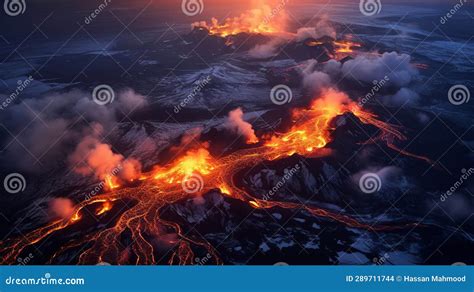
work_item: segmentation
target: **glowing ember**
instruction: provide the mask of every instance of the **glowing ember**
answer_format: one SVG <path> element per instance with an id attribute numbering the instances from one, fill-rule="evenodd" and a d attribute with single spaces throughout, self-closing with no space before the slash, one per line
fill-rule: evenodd
<path id="1" fill-rule="evenodd" d="M 323 42 L 317 41 L 310 41 L 306 42 L 306 45 L 311 47 L 318 46 L 324 44 Z"/>
<path id="2" fill-rule="evenodd" d="M 252 206 L 256 208 L 260 208 L 260 205 L 255 201 L 252 200 L 248 202 L 252 205 Z"/>

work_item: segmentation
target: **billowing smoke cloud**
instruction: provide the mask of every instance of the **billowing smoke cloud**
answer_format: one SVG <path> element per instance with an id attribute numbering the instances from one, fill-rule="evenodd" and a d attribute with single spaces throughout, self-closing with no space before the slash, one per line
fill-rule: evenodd
<path id="1" fill-rule="evenodd" d="M 419 99 L 419 95 L 415 92 L 407 88 L 401 88 L 400 90 L 393 95 L 388 96 L 384 96 L 380 99 L 385 105 L 392 106 L 398 106 L 415 104 L 418 100 Z"/>
<path id="2" fill-rule="evenodd" d="M 317 23 L 315 27 L 306 27 L 300 28 L 297 30 L 296 37 L 296 41 L 300 42 L 305 40 L 309 38 L 318 39 L 319 39 L 326 36 L 331 38 L 336 39 L 336 30 L 328 23 L 326 19 L 323 19 Z"/>
<path id="3" fill-rule="evenodd" d="M 241 108 L 238 108 L 228 113 L 229 114 L 224 126 L 228 129 L 234 131 L 238 134 L 243 136 L 248 144 L 257 143 L 258 139 L 251 124 L 243 120 L 243 112 Z"/>
<path id="4" fill-rule="evenodd" d="M 136 109 L 138 109 L 143 107 L 148 104 L 147 103 L 146 99 L 143 95 L 138 94 L 131 89 L 127 89 L 123 91 L 122 91 L 117 101 L 117 103 L 112 103 L 112 106 L 113 104 L 115 112 L 119 110 L 123 113 L 128 115 L 131 112 Z"/>
<path id="5" fill-rule="evenodd" d="M 73 202 L 69 199 L 65 198 L 55 198 L 49 202 L 49 212 L 51 216 L 55 218 L 70 219 L 74 213 L 75 209 Z"/>
<path id="6" fill-rule="evenodd" d="M 323 72 L 317 71 L 316 71 L 304 76 L 303 81 L 303 85 L 306 89 L 310 90 L 311 93 L 315 94 L 317 93 L 323 88 L 329 87 L 331 84 L 331 80 L 330 76 Z"/>
<path id="7" fill-rule="evenodd" d="M 315 68 L 318 62 L 314 59 L 307 62 L 306 66 L 302 69 L 303 81 L 303 87 L 311 93 L 309 94 L 315 95 L 319 94 L 321 89 L 330 87 L 331 83 L 331 77 L 327 74 L 323 72 L 319 71 L 315 71 Z"/>
<path id="8" fill-rule="evenodd" d="M 304 76 L 303 83 L 304 87 L 310 90 L 314 93 L 318 92 L 321 88 L 326 87 L 328 87 L 331 83 L 331 77 L 325 73 L 323 72 L 316 71 L 308 75 Z"/>
<path id="9" fill-rule="evenodd" d="M 124 179 L 124 180 L 131 181 L 139 178 L 141 174 L 142 165 L 141 164 L 138 160 L 132 158 L 128 158 L 122 162 L 122 168 L 120 173 L 120 177 Z"/>
<path id="10" fill-rule="evenodd" d="M 108 133 L 114 128 L 118 119 L 146 105 L 146 98 L 131 90 L 127 90 L 117 93 L 114 102 L 103 106 L 96 104 L 92 99 L 91 92 L 85 92 L 77 90 L 64 93 L 54 93 L 40 98 L 28 99 L 22 96 L 22 103 L 12 104 L 3 110 L 0 116 L 0 122 L 4 127 L 1 141 L 4 151 L 0 157 L 6 164 L 15 165 L 15 170 L 47 172 L 49 167 L 64 167 L 64 162 L 69 153 L 72 152 L 84 135 L 91 134 L 91 124 L 100 124 L 103 130 Z"/>
<path id="11" fill-rule="evenodd" d="M 209 146 L 207 142 L 201 142 L 200 139 L 203 129 L 202 127 L 196 127 L 190 129 L 185 132 L 181 138 L 179 145 L 172 146 L 170 149 L 171 154 L 172 153 L 178 153 L 187 150 L 196 148 L 203 147 L 207 148 Z"/>
<path id="12" fill-rule="evenodd" d="M 279 52 L 280 47 L 284 45 L 288 40 L 284 38 L 277 37 L 272 39 L 268 42 L 264 44 L 255 46 L 255 47 L 250 50 L 248 54 L 251 58 L 260 59 L 264 59 L 272 57 L 277 55 Z"/>
<path id="13" fill-rule="evenodd" d="M 314 105 L 317 107 L 326 108 L 333 108 L 337 111 L 339 109 L 340 105 L 347 105 L 353 103 L 353 102 L 346 93 L 337 90 L 333 88 L 326 88 L 322 90 L 322 92 L 319 98 L 314 101 Z"/>
<path id="14" fill-rule="evenodd" d="M 93 126 L 93 133 L 84 137 L 78 145 L 73 153 L 69 156 L 69 160 L 75 172 L 82 175 L 92 175 L 104 181 L 107 177 L 117 177 L 128 181 L 136 179 L 141 175 L 141 165 L 136 159 L 125 159 L 122 155 L 114 153 L 110 145 L 100 142 L 98 136 L 102 134 L 103 128 L 97 124 Z"/>
<path id="15" fill-rule="evenodd" d="M 334 28 L 330 25 L 328 23 L 326 19 L 322 19 L 315 27 L 304 27 L 297 30 L 296 34 L 280 31 L 280 33 L 274 34 L 274 38 L 262 45 L 258 45 L 249 51 L 249 56 L 253 58 L 259 59 L 263 59 L 273 57 L 279 53 L 279 49 L 284 45 L 289 42 L 294 41 L 300 42 L 305 40 L 309 38 L 319 39 L 326 36 L 331 38 L 336 39 L 336 32 Z"/>
<path id="16" fill-rule="evenodd" d="M 324 72 L 332 76 L 334 76 L 340 73 L 342 65 L 339 61 L 332 59 L 330 60 L 324 64 L 323 69 Z"/>
<path id="17" fill-rule="evenodd" d="M 389 84 L 399 87 L 403 87 L 408 85 L 418 77 L 418 70 L 410 64 L 411 58 L 408 54 L 399 54 L 395 52 L 388 52 L 381 55 L 358 55 L 355 59 L 345 62 L 342 66 L 342 73 L 347 77 L 368 83 L 372 83 L 376 80 L 382 80 L 387 76 L 389 79 Z"/>

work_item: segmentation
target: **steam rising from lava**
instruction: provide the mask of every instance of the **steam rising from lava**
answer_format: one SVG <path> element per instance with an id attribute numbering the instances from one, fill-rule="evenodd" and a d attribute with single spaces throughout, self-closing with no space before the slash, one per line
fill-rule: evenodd
<path id="1" fill-rule="evenodd" d="M 4 125 L 14 133 L 23 133 L 16 138 L 19 143 L 13 143 L 2 152 L 1 158 L 6 160 L 6 164 L 11 165 L 24 172 L 31 172 L 42 173 L 46 168 L 51 169 L 55 167 L 58 162 L 67 161 L 67 154 L 71 152 L 71 145 L 77 145 L 85 135 L 89 135 L 95 130 L 90 130 L 90 124 L 100 124 L 104 132 L 108 134 L 116 130 L 115 126 L 124 114 L 132 116 L 135 111 L 144 107 L 147 103 L 146 98 L 130 89 L 117 90 L 117 97 L 112 104 L 105 106 L 99 106 L 91 99 L 91 92 L 86 92 L 75 89 L 67 92 L 48 93 L 40 98 L 32 98 L 25 95 L 22 103 L 11 104 L 8 111 L 2 111 L 0 118 L 0 124 Z M 41 157 L 41 163 L 31 159 L 31 155 L 26 155 L 22 145 L 35 157 Z M 33 114 L 37 113 L 38 119 Z"/>
<path id="2" fill-rule="evenodd" d="M 84 137 L 69 158 L 70 163 L 74 166 L 74 171 L 79 174 L 86 175 L 94 175 L 98 178 L 105 181 L 110 190 L 119 186 L 119 179 L 127 181 L 131 181 L 140 177 L 141 171 L 141 166 L 140 162 L 134 159 L 126 159 L 121 155 L 113 152 L 110 145 L 102 143 L 98 140 L 98 136 L 102 133 L 103 129 L 101 125 L 95 124 L 93 128 L 93 133 Z"/>
<path id="3" fill-rule="evenodd" d="M 327 17 L 323 17 L 316 25 L 315 27 L 303 27 L 298 29 L 296 33 L 296 41 L 303 41 L 309 38 L 318 39 L 322 37 L 327 36 L 333 39 L 336 39 L 336 31 L 328 22 Z"/>
<path id="4" fill-rule="evenodd" d="M 61 218 L 66 220 L 70 218 L 71 218 L 74 213 L 75 209 L 73 202 L 69 199 L 65 198 L 55 198 L 49 202 L 49 210 L 52 216 Z"/>
<path id="5" fill-rule="evenodd" d="M 243 120 L 243 112 L 241 108 L 237 108 L 229 113 L 227 120 L 225 124 L 225 127 L 231 130 L 236 132 L 238 134 L 243 136 L 246 140 L 246 144 L 253 144 L 259 141 L 251 124 Z"/>

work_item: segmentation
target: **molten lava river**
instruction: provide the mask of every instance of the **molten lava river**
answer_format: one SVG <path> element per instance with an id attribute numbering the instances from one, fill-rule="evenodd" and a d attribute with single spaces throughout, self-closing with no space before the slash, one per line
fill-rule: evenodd
<path id="1" fill-rule="evenodd" d="M 349 227 L 373 230 L 390 230 L 396 228 L 404 228 L 408 226 L 371 226 L 360 222 L 350 217 L 307 205 L 271 200 L 259 199 L 235 185 L 235 176 L 239 171 L 255 166 L 264 161 L 272 161 L 295 155 L 306 157 L 316 156 L 324 152 L 331 139 L 331 121 L 337 116 L 350 112 L 360 119 L 362 123 L 376 126 L 381 133 L 377 138 L 386 142 L 389 147 L 395 147 L 392 141 L 406 138 L 392 126 L 377 119 L 376 115 L 363 110 L 343 93 L 330 89 L 308 107 L 293 109 L 293 124 L 287 132 L 262 135 L 257 142 L 244 149 L 219 158 L 213 157 L 205 146 L 190 150 L 167 165 L 157 166 L 150 172 L 144 174 L 134 185 L 122 186 L 112 180 L 108 181 L 108 191 L 84 201 L 76 206 L 74 214 L 70 218 L 54 221 L 19 238 L 9 239 L 1 243 L 2 264 L 15 264 L 18 258 L 42 245 L 43 241 L 55 239 L 61 243 L 49 247 L 46 252 L 42 246 L 42 252 L 49 255 L 45 262 L 49 264 L 58 262 L 70 250 L 80 250 L 74 260 L 80 264 L 94 264 L 105 262 L 116 264 L 155 264 L 164 262 L 156 257 L 156 245 L 152 235 L 168 230 L 178 235 L 168 241 L 171 251 L 166 260 L 169 264 L 192 264 L 196 249 L 205 250 L 215 264 L 222 264 L 219 254 L 210 243 L 202 239 L 198 240 L 187 236 L 178 223 L 165 220 L 160 216 L 163 208 L 179 200 L 193 196 L 200 196 L 207 192 L 220 190 L 223 195 L 245 202 L 252 208 L 265 209 L 276 207 L 291 209 L 304 209 L 313 215 L 337 221 Z M 109 214 L 119 207 L 121 201 L 135 202 L 130 208 L 116 213 L 115 219 L 103 226 L 83 229 L 80 225 L 91 220 L 91 217 L 100 218 Z M 197 187 L 200 191 L 192 193 L 183 190 Z"/>

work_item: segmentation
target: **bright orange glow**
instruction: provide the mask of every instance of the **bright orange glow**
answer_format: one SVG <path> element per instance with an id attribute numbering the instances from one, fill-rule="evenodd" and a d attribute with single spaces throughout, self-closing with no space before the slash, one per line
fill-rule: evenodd
<path id="1" fill-rule="evenodd" d="M 120 183 L 119 185 L 118 180 L 115 176 L 107 175 L 106 175 L 104 179 L 106 186 L 106 187 L 108 190 L 112 190 L 120 187 Z"/>
<path id="2" fill-rule="evenodd" d="M 306 42 L 306 45 L 311 47 L 318 46 L 323 44 L 323 42 L 317 41 L 310 41 Z"/>
<path id="3" fill-rule="evenodd" d="M 183 179 L 195 173 L 202 175 L 209 175 L 214 168 L 212 158 L 208 150 L 204 148 L 200 148 L 196 150 L 191 150 L 186 153 L 186 155 L 180 158 L 174 163 L 168 167 L 158 167 L 155 171 L 154 179 L 161 180 L 166 182 L 170 184 L 177 183 L 182 183 Z"/>
<path id="4" fill-rule="evenodd" d="M 255 135 L 251 137 L 249 137 L 247 138 L 246 143 L 247 144 L 255 144 L 259 142 L 259 140 Z"/>
<path id="5" fill-rule="evenodd" d="M 270 34 L 285 32 L 287 20 L 287 15 L 285 11 L 285 6 L 288 1 L 272 1 L 276 3 L 268 3 L 271 1 L 259 1 L 259 3 L 253 8 L 243 13 L 238 17 L 231 17 L 226 19 L 222 22 L 215 18 L 212 18 L 209 24 L 206 21 L 196 22 L 192 24 L 192 28 L 204 28 L 208 30 L 211 35 L 217 35 L 223 37 L 234 35 L 241 33 Z"/>
<path id="6" fill-rule="evenodd" d="M 219 189 L 221 193 L 228 195 L 232 194 L 231 193 L 228 186 L 225 184 L 223 184 L 219 186 Z"/>
<path id="7" fill-rule="evenodd" d="M 355 47 L 356 48 L 360 48 L 361 46 L 361 44 L 349 41 L 336 41 L 332 43 L 336 46 L 336 53 L 343 53 L 348 54 L 353 53 Z"/>
<path id="8" fill-rule="evenodd" d="M 110 201 L 106 201 L 102 204 L 101 208 L 98 209 L 96 213 L 97 216 L 101 215 L 105 213 L 110 210 L 111 210 L 112 206 L 112 205 Z"/>
<path id="9" fill-rule="evenodd" d="M 348 110 L 348 105 L 353 102 L 343 93 L 330 89 L 325 92 L 322 97 L 314 101 L 311 105 L 309 109 L 294 109 L 293 116 L 294 125 L 288 133 L 273 136 L 265 145 L 269 147 L 277 149 L 282 155 L 292 155 L 295 153 L 302 155 L 306 155 L 316 150 L 326 146 L 330 139 L 330 122 L 337 116 L 342 114 Z M 277 157 L 283 156 L 279 154 Z"/>
<path id="10" fill-rule="evenodd" d="M 248 202 L 255 208 L 260 208 L 260 205 L 255 201 L 252 200 Z"/>
<path id="11" fill-rule="evenodd" d="M 80 212 L 76 212 L 71 218 L 71 220 L 70 218 L 71 222 L 75 222 L 80 220 L 81 218 L 80 214 L 78 213 Z"/>

